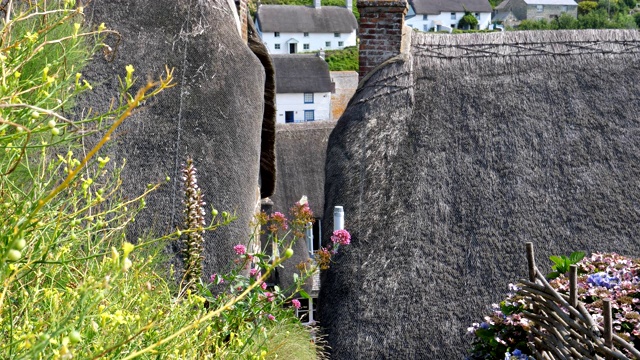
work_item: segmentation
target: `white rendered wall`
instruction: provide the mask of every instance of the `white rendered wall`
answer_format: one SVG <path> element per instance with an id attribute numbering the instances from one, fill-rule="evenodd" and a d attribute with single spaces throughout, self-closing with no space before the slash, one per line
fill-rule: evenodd
<path id="1" fill-rule="evenodd" d="M 314 93 L 314 103 L 310 104 L 304 104 L 304 93 L 277 93 L 276 96 L 277 123 L 286 123 L 285 118 L 285 111 L 294 111 L 294 122 L 304 122 L 304 110 L 314 110 L 314 121 L 330 120 L 331 116 L 331 93 Z"/>
<path id="2" fill-rule="evenodd" d="M 426 31 L 435 27 L 434 22 L 439 21 L 442 25 L 450 27 L 452 23 L 455 24 L 455 28 L 457 28 L 458 23 L 465 13 L 463 12 L 457 12 L 455 20 L 451 19 L 451 12 L 441 13 L 438 15 L 428 15 L 428 20 L 423 20 L 423 15 L 419 14 L 405 21 L 405 24 L 422 31 Z M 479 30 L 485 30 L 491 24 L 491 13 L 487 12 L 481 12 L 478 20 Z M 472 14 L 476 14 L 473 11 Z"/>
<path id="3" fill-rule="evenodd" d="M 305 38 L 303 33 L 280 33 L 279 37 L 275 37 L 273 32 L 259 33 L 270 54 L 289 54 L 289 41 L 297 42 L 297 53 L 312 52 L 322 50 L 320 49 L 329 50 L 342 49 L 346 47 L 356 45 L 356 31 L 349 33 L 341 33 L 336 38 L 334 33 L 310 33 Z M 280 50 L 275 49 L 275 44 L 280 44 Z M 304 44 L 309 44 L 309 49 L 304 49 Z M 331 42 L 331 46 L 327 47 L 325 42 Z M 343 46 L 338 46 L 339 41 L 343 41 Z"/>

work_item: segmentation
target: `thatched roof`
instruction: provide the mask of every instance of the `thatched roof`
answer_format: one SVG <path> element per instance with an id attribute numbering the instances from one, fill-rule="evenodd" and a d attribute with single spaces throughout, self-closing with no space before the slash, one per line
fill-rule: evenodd
<path id="1" fill-rule="evenodd" d="M 592 31 L 549 31 L 448 35 L 413 33 L 411 52 L 385 64 L 364 81 L 330 137 L 326 162 L 325 209 L 344 205 L 347 229 L 352 232 L 352 245 L 345 248 L 324 276 L 320 298 L 320 319 L 327 332 L 334 359 L 461 359 L 471 340 L 464 336 L 466 328 L 489 311 L 489 305 L 502 299 L 509 283 L 526 276 L 525 241 L 534 242 L 540 266 L 549 270 L 548 255 L 577 251 L 616 251 L 625 255 L 640 253 L 640 135 L 640 103 L 639 32 L 622 30 Z M 328 218 L 322 228 L 332 228 Z"/>
<path id="2" fill-rule="evenodd" d="M 303 194 L 307 196 L 310 206 L 316 217 L 322 217 L 324 208 L 324 196 L 325 166 L 326 152 L 329 135 L 336 125 L 336 121 L 319 121 L 294 124 L 276 124 L 276 167 L 278 175 L 275 193 L 271 198 L 274 203 L 274 211 L 279 211 L 286 214 L 291 206 L 300 199 Z"/>
<path id="3" fill-rule="evenodd" d="M 131 241 L 147 233 L 163 234 L 173 230 L 182 223 L 180 168 L 187 155 L 193 156 L 207 206 L 236 213 L 239 220 L 206 236 L 204 269 L 205 275 L 226 270 L 234 256 L 232 245 L 249 240 L 249 224 L 260 196 L 258 185 L 261 155 L 273 147 L 273 136 L 264 135 L 269 126 L 274 127 L 275 119 L 264 121 L 263 105 L 265 100 L 265 68 L 241 38 L 235 21 L 233 4 L 225 0 L 194 1 L 178 0 L 92 0 L 85 10 L 88 22 L 95 24 L 106 23 L 122 35 L 121 42 L 114 38 L 107 39 L 115 51 L 113 59 L 97 56 L 83 73 L 94 86 L 94 91 L 80 104 L 97 109 L 107 108 L 120 86 L 116 74 L 124 75 L 126 64 L 132 64 L 141 86 L 149 76 L 157 77 L 165 67 L 174 68 L 176 86 L 146 104 L 145 108 L 123 124 L 108 151 L 115 163 L 126 157 L 128 164 L 122 174 L 124 193 L 131 197 L 142 193 L 148 183 L 163 182 L 167 175 L 172 181 L 147 198 L 147 207 L 136 219 L 136 223 L 128 229 Z M 273 178 L 265 169 L 269 167 L 269 157 L 262 156 L 262 187 L 268 189 Z"/>
<path id="4" fill-rule="evenodd" d="M 409 2 L 417 14 L 439 14 L 445 12 L 463 12 L 467 11 L 472 12 L 491 12 L 492 8 L 488 0 L 409 0 Z"/>
<path id="5" fill-rule="evenodd" d="M 290 55 L 272 55 L 273 62 L 275 66 L 276 84 L 276 91 L 278 94 L 287 93 L 306 93 L 331 92 L 335 89 L 331 80 L 328 63 L 323 58 L 313 55 L 306 55 L 292 54 Z"/>
<path id="6" fill-rule="evenodd" d="M 289 5 L 259 5 L 256 16 L 259 27 L 262 32 L 267 32 L 298 33 L 302 32 L 317 33 L 350 33 L 359 27 L 351 10 L 345 7 L 329 6 L 325 6 L 317 8 L 307 6 Z"/>

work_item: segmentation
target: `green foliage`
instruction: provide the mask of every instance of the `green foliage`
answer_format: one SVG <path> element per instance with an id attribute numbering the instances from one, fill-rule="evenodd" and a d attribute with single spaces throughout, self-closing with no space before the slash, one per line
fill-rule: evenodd
<path id="1" fill-rule="evenodd" d="M 492 8 L 494 8 L 500 4 L 503 0 L 489 0 L 490 5 L 491 3 Z"/>
<path id="2" fill-rule="evenodd" d="M 563 13 L 557 18 L 551 21 L 550 26 L 553 29 L 563 30 L 568 29 L 579 29 L 579 23 L 577 19 L 567 13 Z"/>
<path id="3" fill-rule="evenodd" d="M 478 21 L 477 19 L 474 15 L 467 11 L 463 17 L 459 20 L 458 27 L 464 29 L 475 29 L 478 25 Z"/>
<path id="4" fill-rule="evenodd" d="M 598 7 L 598 2 L 594 1 L 583 1 L 578 3 L 578 16 L 585 15 L 597 9 Z"/>
<path id="5" fill-rule="evenodd" d="M 640 28 L 640 11 L 639 13 L 635 13 L 633 16 L 634 21 L 636 24 L 636 26 Z"/>
<path id="6" fill-rule="evenodd" d="M 520 24 L 518 28 L 518 30 L 546 30 L 550 29 L 550 26 L 548 22 L 544 19 L 541 19 L 537 20 L 523 20 Z"/>
<path id="7" fill-rule="evenodd" d="M 548 274 L 546 278 L 552 279 L 556 278 L 561 275 L 569 272 L 571 265 L 575 265 L 585 257 L 585 252 L 574 252 L 568 257 L 563 255 L 559 256 L 550 256 L 550 260 L 555 264 L 551 267 L 553 271 Z"/>
<path id="8" fill-rule="evenodd" d="M 326 51 L 325 58 L 329 66 L 330 71 L 347 71 L 349 70 L 358 71 L 359 67 L 359 53 L 357 45 L 352 47 L 347 47 L 343 49 L 339 50 L 334 50 Z"/>

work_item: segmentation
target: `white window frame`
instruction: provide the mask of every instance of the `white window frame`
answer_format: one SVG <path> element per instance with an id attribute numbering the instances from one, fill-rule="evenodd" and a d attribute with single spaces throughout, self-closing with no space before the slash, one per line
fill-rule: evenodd
<path id="1" fill-rule="evenodd" d="M 309 37 L 309 33 L 308 32 L 304 32 L 303 35 L 303 37 Z"/>
<path id="2" fill-rule="evenodd" d="M 303 44 L 303 50 L 309 50 L 310 48 L 310 44 Z"/>
<path id="3" fill-rule="evenodd" d="M 314 311 L 316 310 L 314 307 L 314 300 L 317 300 L 317 298 L 310 297 L 312 298 L 306 299 L 300 298 L 299 301 L 308 301 L 309 307 L 308 305 L 308 310 L 301 311 L 298 309 L 296 309 L 296 316 L 301 320 L 301 324 L 304 325 L 314 325 L 316 322 L 314 316 Z M 302 316 L 305 316 L 303 315 L 307 315 L 307 317 L 306 321 L 303 321 Z"/>
<path id="4" fill-rule="evenodd" d="M 340 38 L 341 34 L 339 33 L 334 33 L 334 38 Z"/>
<path id="5" fill-rule="evenodd" d="M 428 17 L 428 15 L 426 14 L 424 15 L 423 16 L 423 20 L 429 20 Z"/>
<path id="6" fill-rule="evenodd" d="M 543 12 L 544 10 L 544 5 L 536 5 L 536 11 L 539 12 Z"/>
<path id="7" fill-rule="evenodd" d="M 338 43 L 338 47 L 343 47 L 344 45 L 344 41 L 339 41 Z"/>
<path id="8" fill-rule="evenodd" d="M 451 15 L 451 20 L 455 20 L 457 19 L 456 17 L 456 13 L 454 12 L 452 12 Z"/>
<path id="9" fill-rule="evenodd" d="M 274 49 L 276 50 L 280 50 L 281 48 L 281 44 L 277 43 L 279 44 L 274 44 Z"/>
<path id="10" fill-rule="evenodd" d="M 563 12 L 564 14 L 564 12 L 568 12 L 568 6 L 566 5 L 561 5 L 560 9 L 562 13 Z"/>
<path id="11" fill-rule="evenodd" d="M 307 104 L 313 104 L 314 102 L 314 93 L 304 93 L 303 98 L 304 96 L 304 103 Z"/>
<path id="12" fill-rule="evenodd" d="M 280 32 L 274 32 L 274 37 L 278 38 L 279 36 L 280 38 Z"/>
<path id="13" fill-rule="evenodd" d="M 325 43 L 325 47 L 327 48 L 331 48 L 331 41 L 326 41 Z"/>

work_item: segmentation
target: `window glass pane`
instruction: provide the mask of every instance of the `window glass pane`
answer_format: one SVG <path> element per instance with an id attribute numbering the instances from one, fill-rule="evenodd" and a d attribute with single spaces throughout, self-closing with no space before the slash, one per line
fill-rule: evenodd
<path id="1" fill-rule="evenodd" d="M 305 122 L 306 121 L 314 121 L 314 111 L 312 110 L 305 110 L 304 115 Z"/>
<path id="2" fill-rule="evenodd" d="M 331 46 L 331 42 L 330 41 L 326 41 L 328 42 L 325 42 L 325 46 L 328 48 L 332 47 Z"/>
<path id="3" fill-rule="evenodd" d="M 339 38 L 340 36 L 340 34 L 338 33 L 334 33 L 334 37 Z"/>
<path id="4" fill-rule="evenodd" d="M 279 32 L 275 32 L 274 35 L 274 37 L 280 37 L 280 33 Z"/>
<path id="5" fill-rule="evenodd" d="M 344 46 L 344 42 L 343 41 L 339 41 L 338 44 L 339 48 L 340 47 Z"/>
<path id="6" fill-rule="evenodd" d="M 456 19 L 456 13 L 452 12 L 451 15 L 451 19 L 454 20 Z"/>
<path id="7" fill-rule="evenodd" d="M 275 49 L 280 49 L 280 47 L 281 49 L 280 44 L 275 44 Z"/>
<path id="8" fill-rule="evenodd" d="M 314 101 L 314 94 L 312 93 L 304 93 L 304 103 L 313 103 Z"/>
<path id="9" fill-rule="evenodd" d="M 303 44 L 303 48 L 304 50 L 308 50 L 310 49 L 310 45 L 308 44 Z"/>
<path id="10" fill-rule="evenodd" d="M 304 32 L 303 35 L 304 37 L 308 37 L 309 35 L 309 33 L 308 32 Z"/>

